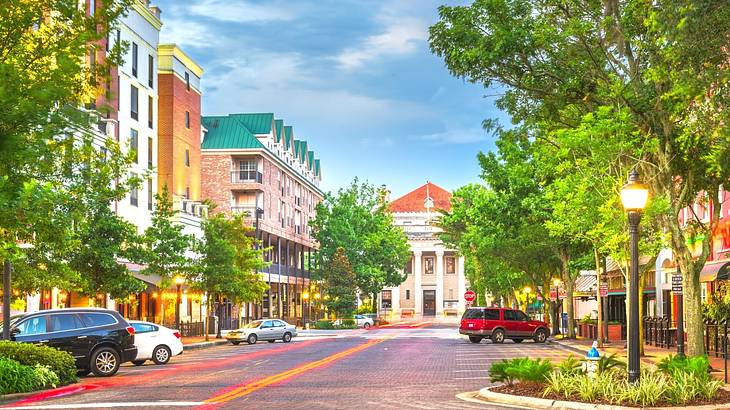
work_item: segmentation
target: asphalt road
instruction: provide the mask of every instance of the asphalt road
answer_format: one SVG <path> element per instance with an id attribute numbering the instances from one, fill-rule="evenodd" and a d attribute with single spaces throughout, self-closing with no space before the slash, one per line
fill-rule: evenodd
<path id="1" fill-rule="evenodd" d="M 518 345 L 507 341 L 500 346 L 485 342 L 473 345 L 459 335 L 455 326 L 422 323 L 381 329 L 349 331 L 335 337 L 317 337 L 297 338 L 289 344 L 260 342 L 255 345 L 223 345 L 203 350 L 187 352 L 174 358 L 165 366 L 156 366 L 150 362 L 143 366 L 124 365 L 116 376 L 109 378 L 84 377 L 79 384 L 37 394 L 16 402 L 4 403 L 5 407 L 34 409 L 117 408 L 170 408 L 232 409 L 251 408 L 278 409 L 481 409 L 497 407 L 462 401 L 454 396 L 459 393 L 476 390 L 489 384 L 487 370 L 492 362 L 510 357 L 545 357 L 559 359 L 570 354 L 554 345 L 540 345 L 527 341 Z"/>

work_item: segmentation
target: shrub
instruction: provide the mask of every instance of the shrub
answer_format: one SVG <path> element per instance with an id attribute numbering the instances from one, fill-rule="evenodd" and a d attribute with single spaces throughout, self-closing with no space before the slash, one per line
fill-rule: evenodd
<path id="1" fill-rule="evenodd" d="M 60 383 L 59 377 L 56 373 L 47 366 L 37 364 L 33 369 L 35 373 L 40 388 L 53 388 L 57 387 Z"/>
<path id="2" fill-rule="evenodd" d="M 659 372 L 647 372 L 642 373 L 641 377 L 638 382 L 634 384 L 624 383 L 623 391 L 619 393 L 620 402 L 627 402 L 644 407 L 647 406 L 652 406 L 664 397 L 671 386 L 670 379 L 665 375 Z"/>
<path id="3" fill-rule="evenodd" d="M 582 372 L 582 365 L 581 361 L 577 359 L 571 354 L 564 360 L 558 365 L 558 370 L 560 373 L 571 374 L 576 374 Z"/>
<path id="4" fill-rule="evenodd" d="M 331 322 L 333 321 L 325 320 L 318 320 L 315 324 L 315 329 L 333 329 L 335 328 L 333 323 Z"/>
<path id="5" fill-rule="evenodd" d="M 46 366 L 56 374 L 59 380 L 60 385 L 70 384 L 77 381 L 77 377 L 75 359 L 68 353 L 46 346 L 39 346 L 31 344 L 8 341 L 0 341 L 0 356 L 14 360 L 23 365 L 32 366 L 40 365 Z"/>
<path id="6" fill-rule="evenodd" d="M 338 327 L 346 329 L 349 328 L 355 328 L 357 327 L 356 323 L 354 319 L 343 319 L 341 325 Z"/>
<path id="7" fill-rule="evenodd" d="M 551 362 L 547 359 L 513 358 L 515 359 L 507 359 L 493 364 L 490 369 L 490 380 L 493 382 L 507 382 L 510 386 L 515 379 L 523 382 L 542 383 L 549 377 L 553 370 Z"/>
<path id="8" fill-rule="evenodd" d="M 669 355 L 663 359 L 658 363 L 657 368 L 667 374 L 674 375 L 679 372 L 690 373 L 697 375 L 703 375 L 709 373 L 710 369 L 710 365 L 708 357 L 705 355 L 690 357 L 685 356 L 679 357 L 680 356 Z"/>
<path id="9" fill-rule="evenodd" d="M 36 373 L 32 367 L 21 364 L 14 360 L 0 356 L 0 394 L 6 394 L 24 392 L 28 392 L 36 390 L 40 387 Z"/>
<path id="10" fill-rule="evenodd" d="M 598 373 L 603 373 L 610 370 L 620 367 L 625 367 L 626 365 L 624 362 L 616 358 L 616 353 L 607 356 L 605 355 L 600 357 L 597 363 Z"/>

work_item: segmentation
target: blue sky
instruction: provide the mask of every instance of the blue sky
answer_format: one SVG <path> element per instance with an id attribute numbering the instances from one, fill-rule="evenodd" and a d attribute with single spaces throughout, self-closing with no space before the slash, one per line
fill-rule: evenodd
<path id="1" fill-rule="evenodd" d="M 336 0 L 200 0 L 194 1 L 159 0 L 152 2 L 162 9 L 163 28 L 160 41 L 177 43 L 205 69 L 202 79 L 204 115 L 217 115 L 235 112 L 273 112 L 294 128 L 296 137 L 307 140 L 323 164 L 323 190 L 336 190 L 357 176 L 378 185 L 387 184 L 395 198 L 430 180 L 450 190 L 479 179 L 476 153 L 494 148 L 494 139 L 480 128 L 483 119 L 498 117 L 503 124 L 509 120 L 493 106 L 492 90 L 451 77 L 441 60 L 428 50 L 427 30 L 437 19 L 437 7 L 445 1 L 415 0 L 372 1 Z"/>

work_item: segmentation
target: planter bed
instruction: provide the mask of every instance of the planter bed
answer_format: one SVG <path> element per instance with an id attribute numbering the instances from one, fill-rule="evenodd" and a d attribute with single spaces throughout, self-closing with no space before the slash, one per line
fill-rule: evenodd
<path id="1" fill-rule="evenodd" d="M 595 400 L 589 403 L 581 401 L 579 397 L 573 396 L 567 398 L 557 394 L 549 394 L 543 397 L 544 385 L 533 383 L 516 383 L 511 386 L 507 385 L 502 385 L 490 388 L 489 390 L 496 393 L 506 394 L 523 397 L 532 397 L 551 400 L 567 402 L 575 402 L 583 404 L 599 404 L 624 407 L 641 408 L 641 406 L 625 403 L 618 405 L 601 399 Z M 715 398 L 708 400 L 703 398 L 693 400 L 681 406 L 674 406 L 665 402 L 659 402 L 651 408 L 664 407 L 668 407 L 681 408 L 710 405 L 716 405 L 725 408 L 730 407 L 730 391 L 724 389 L 720 389 Z"/>

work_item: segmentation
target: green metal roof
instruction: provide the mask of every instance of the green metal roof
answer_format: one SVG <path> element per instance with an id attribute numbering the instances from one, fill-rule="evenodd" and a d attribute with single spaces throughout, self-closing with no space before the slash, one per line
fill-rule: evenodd
<path id="1" fill-rule="evenodd" d="M 296 140 L 294 142 L 294 157 L 297 158 L 299 157 L 301 142 L 302 141 Z"/>
<path id="2" fill-rule="evenodd" d="M 272 130 L 272 123 L 274 120 L 274 113 L 242 113 L 240 114 L 231 114 L 231 116 L 236 118 L 247 127 L 252 134 L 269 134 Z"/>
<path id="3" fill-rule="evenodd" d="M 224 149 L 247 148 L 264 148 L 264 145 L 253 135 L 249 129 L 240 122 L 237 118 L 230 116 L 206 116 L 201 118 L 203 124 L 208 131 L 207 132 L 201 146 L 202 149 Z"/>
<path id="4" fill-rule="evenodd" d="M 284 126 L 285 142 L 284 146 L 286 150 L 290 149 L 292 144 L 292 141 L 293 131 L 291 126 Z"/>
<path id="5" fill-rule="evenodd" d="M 316 159 L 315 162 L 315 175 L 317 176 L 321 176 L 320 164 L 320 160 L 318 159 Z"/>
<path id="6" fill-rule="evenodd" d="M 309 159 L 308 163 L 308 167 L 311 171 L 313 169 L 315 160 L 314 159 L 314 151 L 308 151 L 308 159 Z"/>
<path id="7" fill-rule="evenodd" d="M 279 143 L 280 142 L 283 135 L 282 133 L 283 129 L 283 120 L 277 120 L 279 119 L 275 120 L 275 142 Z"/>
<path id="8" fill-rule="evenodd" d="M 307 142 L 305 141 L 300 141 L 298 156 L 301 163 L 306 163 L 307 151 Z"/>

